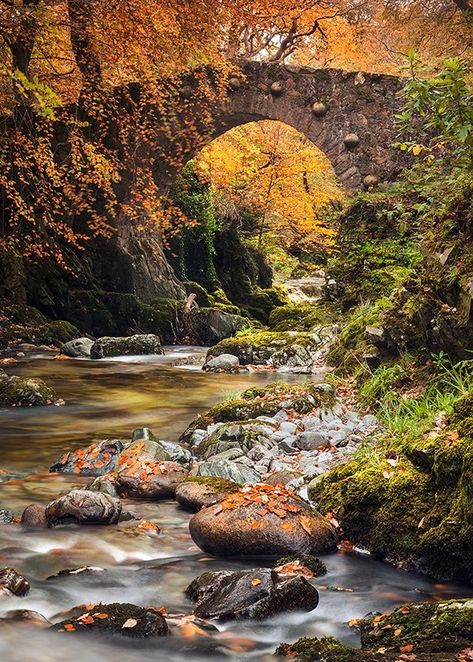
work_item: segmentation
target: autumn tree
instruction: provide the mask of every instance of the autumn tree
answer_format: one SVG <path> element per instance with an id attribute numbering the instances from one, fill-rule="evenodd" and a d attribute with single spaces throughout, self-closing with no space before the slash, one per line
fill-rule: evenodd
<path id="1" fill-rule="evenodd" d="M 262 121 L 234 129 L 216 140 L 202 151 L 195 161 L 197 171 L 211 182 L 216 191 L 215 202 L 219 216 L 224 218 L 235 219 L 245 213 L 255 219 L 249 233 L 256 238 L 258 249 L 263 248 L 267 236 L 274 237 L 282 248 L 296 254 L 302 251 L 325 250 L 331 245 L 332 230 L 325 223 L 325 209 L 343 197 L 330 164 L 321 152 L 299 132 L 279 122 Z"/>

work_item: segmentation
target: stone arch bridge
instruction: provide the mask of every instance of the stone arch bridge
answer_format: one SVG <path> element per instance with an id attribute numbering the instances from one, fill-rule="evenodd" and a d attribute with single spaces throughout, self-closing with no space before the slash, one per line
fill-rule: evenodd
<path id="1" fill-rule="evenodd" d="M 202 107 L 203 101 L 198 91 L 199 84 L 197 75 L 191 75 L 181 82 L 179 93 L 182 101 L 180 112 L 172 121 L 156 114 L 155 131 L 146 148 L 161 153 L 161 157 L 155 157 L 153 169 L 154 177 L 161 190 L 167 191 L 177 175 L 178 168 L 162 165 L 178 161 L 174 156 L 180 151 L 181 162 L 192 157 L 214 138 L 239 125 L 264 119 L 281 121 L 301 132 L 329 158 L 340 181 L 349 193 L 395 179 L 405 165 L 406 154 L 392 147 L 398 136 L 395 117 L 401 106 L 400 91 L 403 84 L 402 79 L 387 75 L 344 71 L 336 69 L 317 69 L 251 62 L 246 64 L 230 78 L 226 96 L 211 106 Z M 146 301 L 156 296 L 181 296 L 183 292 L 163 254 L 159 233 L 139 233 L 126 217 L 116 219 L 118 247 L 126 254 L 126 261 L 129 265 L 127 280 L 132 283 L 132 290 Z M 202 132 L 197 131 L 193 141 L 184 145 L 179 142 L 179 131 L 189 118 L 199 116 L 199 110 L 213 116 L 212 129 L 202 126 Z M 117 97 L 123 96 L 126 110 L 130 99 L 139 100 L 141 92 L 139 85 L 132 84 L 116 90 Z M 168 129 L 166 135 L 158 129 L 165 118 Z"/>
<path id="2" fill-rule="evenodd" d="M 267 119 L 284 122 L 302 133 L 328 157 L 340 181 L 350 192 L 385 181 L 394 181 L 405 164 L 405 155 L 392 146 L 398 139 L 398 129 L 395 118 L 401 107 L 400 93 L 404 80 L 395 76 L 358 72 L 349 72 L 337 69 L 316 69 L 277 64 L 252 62 L 244 65 L 239 73 L 230 78 L 227 96 L 222 106 L 215 108 L 214 131 L 207 136 L 206 143 L 230 129 L 249 122 Z M 183 96 L 192 97 L 193 92 L 192 79 L 183 88 Z M 203 146 L 202 141 L 189 156 L 193 156 Z"/>

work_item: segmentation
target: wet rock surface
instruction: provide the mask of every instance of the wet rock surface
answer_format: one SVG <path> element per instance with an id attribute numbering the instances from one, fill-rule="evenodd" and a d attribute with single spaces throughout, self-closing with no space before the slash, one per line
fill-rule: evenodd
<path id="1" fill-rule="evenodd" d="M 144 498 L 157 499 L 174 497 L 177 485 L 187 477 L 188 473 L 182 466 L 174 462 L 160 462 L 142 458 L 128 461 L 121 466 L 116 477 L 116 487 L 119 495 L 134 498 Z"/>
<path id="2" fill-rule="evenodd" d="M 183 508 L 192 512 L 198 512 L 202 507 L 212 505 L 239 489 L 239 485 L 232 481 L 214 477 L 204 477 L 199 476 L 188 478 L 177 486 L 175 496 L 177 501 Z"/>
<path id="3" fill-rule="evenodd" d="M 117 635 L 125 637 L 143 639 L 161 637 L 168 634 L 169 630 L 165 617 L 156 609 L 147 608 L 125 603 L 87 605 L 88 609 L 76 608 L 76 612 L 83 612 L 53 625 L 51 629 L 63 633 L 95 633 L 105 635 Z"/>
<path id="4" fill-rule="evenodd" d="M 189 597 L 197 603 L 194 613 L 198 617 L 225 620 L 246 618 L 263 619 L 283 612 L 300 610 L 311 611 L 318 605 L 318 592 L 304 577 L 282 577 L 268 569 L 255 569 L 236 572 L 225 571 L 205 573 L 196 579 L 187 590 Z"/>
<path id="5" fill-rule="evenodd" d="M 0 594 L 4 593 L 17 596 L 18 597 L 24 597 L 30 592 L 30 585 L 25 577 L 12 568 L 4 568 L 0 570 Z"/>
<path id="6" fill-rule="evenodd" d="M 91 349 L 95 341 L 89 338 L 85 337 L 81 337 L 70 341 L 64 344 L 61 349 L 62 354 L 69 357 L 74 358 L 89 358 L 91 355 Z"/>
<path id="7" fill-rule="evenodd" d="M 43 380 L 34 378 L 28 378 L 16 376 L 9 376 L 0 368 L 0 406 L 42 406 L 54 404 L 56 400 L 56 394 L 54 390 L 46 384 Z"/>
<path id="8" fill-rule="evenodd" d="M 117 524 L 122 510 L 122 505 L 119 499 L 113 497 L 103 493 L 86 490 L 72 490 L 71 492 L 49 503 L 46 509 L 46 515 L 49 526 L 71 523 L 84 524 Z"/>
<path id="9" fill-rule="evenodd" d="M 204 508 L 192 517 L 189 524 L 189 529 L 194 542 L 206 552 L 218 556 L 262 556 L 303 553 L 312 554 L 336 551 L 338 538 L 335 529 L 327 520 L 293 492 L 281 486 L 259 485 L 247 486 L 213 506 Z"/>
<path id="10" fill-rule="evenodd" d="M 27 506 L 23 512 L 21 518 L 21 525 L 26 528 L 39 528 L 39 529 L 48 527 L 48 522 L 46 514 L 46 507 L 40 504 L 32 504 Z"/>
<path id="11" fill-rule="evenodd" d="M 95 359 L 126 355 L 164 354 L 164 350 L 162 349 L 160 339 L 157 335 L 149 334 L 138 334 L 127 337 L 104 337 L 97 339 L 90 349 L 90 358 Z"/>
<path id="12" fill-rule="evenodd" d="M 123 451 L 124 445 L 121 441 L 115 440 L 105 440 L 87 447 L 71 451 L 62 456 L 55 464 L 50 467 L 50 472 L 70 473 L 71 474 L 89 476 L 99 476 L 115 469 L 118 459 L 119 454 Z"/>

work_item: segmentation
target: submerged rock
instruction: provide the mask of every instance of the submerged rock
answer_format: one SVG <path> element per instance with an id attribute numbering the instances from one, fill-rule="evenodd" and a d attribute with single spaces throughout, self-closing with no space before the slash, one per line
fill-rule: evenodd
<path id="1" fill-rule="evenodd" d="M 216 618 L 223 620 L 248 618 L 263 619 L 283 612 L 300 610 L 310 611 L 316 608 L 319 599 L 317 590 L 303 577 L 282 577 L 269 569 L 255 569 L 235 572 L 226 571 L 207 572 L 196 579 L 187 589 L 188 596 L 197 603 L 194 613 L 197 618 Z"/>
<path id="2" fill-rule="evenodd" d="M 55 464 L 50 467 L 49 471 L 54 472 L 87 476 L 100 476 L 110 471 L 114 470 L 117 464 L 118 458 L 124 447 L 123 443 L 117 440 L 105 440 L 98 443 L 94 443 L 87 447 L 74 450 L 62 456 Z"/>
<path id="3" fill-rule="evenodd" d="M 72 522 L 79 524 L 117 524 L 122 510 L 122 506 L 120 500 L 106 494 L 89 490 L 73 490 L 67 494 L 51 502 L 46 509 L 46 517 L 50 526 L 54 526 L 60 524 L 66 524 Z"/>
<path id="4" fill-rule="evenodd" d="M 273 486 L 262 484 L 245 487 L 215 505 L 203 509 L 192 517 L 189 524 L 190 533 L 195 543 L 206 552 L 218 556 L 263 556 L 283 554 L 313 554 L 336 551 L 337 545 L 337 532 L 327 520 L 293 492 L 280 485 Z"/>
<path id="5" fill-rule="evenodd" d="M 51 624 L 43 615 L 36 611 L 24 609 L 17 609 L 13 610 L 10 610 L 5 613 L 0 620 L 0 625 L 4 626 L 8 625 L 17 628 L 20 624 L 28 627 L 45 628 L 50 626 Z"/>
<path id="6" fill-rule="evenodd" d="M 21 525 L 26 528 L 46 528 L 48 525 L 46 514 L 46 507 L 40 504 L 32 504 L 27 506 L 23 512 L 21 518 Z"/>
<path id="7" fill-rule="evenodd" d="M 18 597 L 24 597 L 30 592 L 30 585 L 25 577 L 12 568 L 4 568 L 0 570 L 0 593 L 6 592 L 14 595 Z"/>
<path id="8" fill-rule="evenodd" d="M 175 496 L 178 503 L 184 508 L 192 512 L 198 512 L 202 507 L 212 505 L 216 503 L 232 493 L 238 491 L 239 485 L 234 481 L 213 477 L 197 476 L 188 478 L 177 486 Z"/>
<path id="9" fill-rule="evenodd" d="M 160 338 L 156 335 L 152 334 L 138 334 L 127 337 L 103 337 L 98 339 L 91 347 L 90 355 L 92 359 L 97 359 L 125 355 L 134 355 L 163 354 L 164 352 L 161 346 Z"/>
<path id="10" fill-rule="evenodd" d="M 56 392 L 41 379 L 27 378 L 15 376 L 8 377 L 5 372 L 0 369 L 0 405 L 13 406 L 42 406 L 54 404 L 56 397 Z"/>
<path id="11" fill-rule="evenodd" d="M 62 346 L 61 352 L 65 355 L 74 358 L 89 358 L 91 354 L 91 349 L 95 341 L 89 338 L 85 337 L 80 337 L 82 338 L 77 338 L 66 343 Z"/>
<path id="12" fill-rule="evenodd" d="M 95 633 L 107 635 L 117 635 L 134 638 L 153 638 L 167 635 L 169 631 L 165 618 L 158 609 L 142 607 L 126 603 L 87 605 L 87 608 L 75 608 L 74 616 L 53 625 L 52 629 L 58 632 L 77 633 Z"/>

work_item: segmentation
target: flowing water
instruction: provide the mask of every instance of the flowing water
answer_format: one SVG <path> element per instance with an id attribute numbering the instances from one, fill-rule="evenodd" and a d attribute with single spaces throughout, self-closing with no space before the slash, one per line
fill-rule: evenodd
<path id="1" fill-rule="evenodd" d="M 1 468 L 13 473 L 15 478 L 0 485 L 0 508 L 20 511 L 31 502 L 45 503 L 74 487 L 86 485 L 91 480 L 46 473 L 48 468 L 64 451 L 103 437 L 129 438 L 133 428 L 148 426 L 162 439 L 176 440 L 194 416 L 230 394 L 274 378 L 269 372 L 246 375 L 219 375 L 202 373 L 197 366 L 178 365 L 184 361 L 202 358 L 202 349 L 171 348 L 164 357 L 143 357 L 139 359 L 90 361 L 84 360 L 55 361 L 48 357 L 27 358 L 8 368 L 9 373 L 43 377 L 67 401 L 64 407 L 16 409 L 0 412 Z M 32 609 L 49 618 L 82 603 L 130 602 L 142 605 L 164 606 L 169 614 L 188 614 L 193 610 L 183 591 L 192 579 L 206 570 L 251 568 L 264 562 L 238 559 L 220 560 L 207 557 L 194 544 L 188 533 L 189 515 L 172 502 L 124 501 L 124 508 L 159 525 L 160 535 L 137 534 L 133 526 L 85 527 L 66 526 L 44 531 L 26 531 L 11 525 L 0 527 L 0 564 L 13 566 L 30 580 L 32 587 L 27 598 L 8 597 L 0 601 L 0 616 L 13 609 Z M 279 641 L 292 641 L 301 636 L 332 635 L 356 646 L 358 642 L 357 633 L 346 626 L 347 621 L 374 611 L 386 611 L 403 602 L 473 595 L 473 589 L 456 585 L 435 585 L 423 577 L 399 571 L 362 554 L 342 553 L 324 558 L 329 574 L 313 581 L 320 591 L 320 604 L 314 612 L 286 615 L 261 623 L 247 622 L 225 624 L 200 636 L 187 636 L 191 629 L 176 630 L 176 635 L 150 643 L 78 637 L 67 633 L 56 633 L 22 624 L 0 625 L 0 659 L 12 662 L 72 661 L 151 660 L 173 661 L 214 659 L 249 660 L 270 660 Z M 101 571 L 47 579 L 61 570 L 86 565 L 98 567 Z"/>

